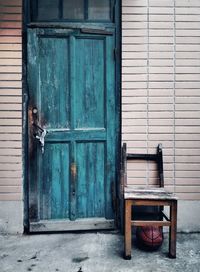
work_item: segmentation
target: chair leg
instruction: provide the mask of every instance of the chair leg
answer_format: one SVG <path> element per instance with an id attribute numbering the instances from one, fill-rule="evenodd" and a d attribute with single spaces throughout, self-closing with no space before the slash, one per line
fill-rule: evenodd
<path id="1" fill-rule="evenodd" d="M 125 200 L 125 235 L 124 252 L 124 258 L 128 260 L 132 259 L 131 258 L 131 206 L 132 208 L 131 203 L 129 200 Z"/>
<path id="2" fill-rule="evenodd" d="M 176 240 L 177 224 L 177 200 L 173 201 L 171 206 L 170 207 L 170 218 L 171 224 L 169 234 L 169 257 L 172 258 L 176 258 Z"/>

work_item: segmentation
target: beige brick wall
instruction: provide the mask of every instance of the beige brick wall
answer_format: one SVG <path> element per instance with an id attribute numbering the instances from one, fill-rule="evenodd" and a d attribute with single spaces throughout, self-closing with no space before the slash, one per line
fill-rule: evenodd
<path id="1" fill-rule="evenodd" d="M 22 42 L 21 38 L 22 6 L 21 0 L 0 0 L 0 200 L 8 200 L 13 201 L 22 199 L 22 85 L 21 81 L 22 73 Z"/>
<path id="2" fill-rule="evenodd" d="M 181 199 L 194 200 L 200 200 L 200 0 L 122 0 L 122 78 L 122 93 L 123 141 L 128 143 L 128 152 L 139 153 L 155 152 L 155 148 L 159 142 L 163 143 L 164 151 L 165 184 L 168 189 L 176 192 Z M 129 184 L 155 184 L 155 171 L 150 172 L 149 170 L 155 170 L 154 166 L 141 163 L 129 164 Z"/>
<path id="3" fill-rule="evenodd" d="M 156 144 L 162 141 L 164 148 L 165 185 L 172 191 L 176 191 L 180 198 L 200 200 L 200 56 L 200 0 L 122 0 L 122 33 L 123 67 L 122 71 L 123 131 L 123 140 L 128 143 L 129 152 L 154 152 Z M 21 200 L 22 196 L 22 110 L 21 74 L 22 66 L 21 54 L 22 50 L 21 29 L 21 0 L 0 0 L 0 200 Z M 154 166 L 137 163 L 129 165 L 129 182 L 133 184 L 154 184 L 155 171 L 149 173 L 149 169 L 155 170 Z"/>

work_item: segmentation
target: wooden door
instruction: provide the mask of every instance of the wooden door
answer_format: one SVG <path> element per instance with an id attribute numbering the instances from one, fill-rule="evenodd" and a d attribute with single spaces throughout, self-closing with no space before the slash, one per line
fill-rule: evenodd
<path id="1" fill-rule="evenodd" d="M 114 34 L 110 30 L 97 33 L 85 30 L 34 28 L 28 30 L 28 83 L 30 100 L 29 105 L 29 215 L 30 231 L 48 231 L 114 228 L 114 214 L 112 201 L 116 180 L 116 141 L 117 137 L 116 130 L 117 126 L 116 117 L 117 108 L 115 90 Z M 44 139 L 44 153 L 39 140 L 42 133 L 41 129 L 46 130 L 47 134 Z"/>

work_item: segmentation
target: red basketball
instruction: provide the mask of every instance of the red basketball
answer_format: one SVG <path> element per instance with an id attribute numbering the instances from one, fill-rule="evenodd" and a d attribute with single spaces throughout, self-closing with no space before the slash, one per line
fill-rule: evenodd
<path id="1" fill-rule="evenodd" d="M 149 250 L 153 250 L 157 249 L 162 245 L 163 239 L 163 235 L 162 228 L 160 227 L 148 226 L 145 226 L 141 227 L 137 227 L 136 234 L 138 245 L 143 248 Z"/>

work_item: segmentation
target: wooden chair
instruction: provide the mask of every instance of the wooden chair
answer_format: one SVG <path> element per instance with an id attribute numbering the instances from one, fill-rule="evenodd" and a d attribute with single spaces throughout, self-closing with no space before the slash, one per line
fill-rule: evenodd
<path id="1" fill-rule="evenodd" d="M 121 186 L 124 202 L 124 221 L 125 225 L 124 232 L 125 239 L 124 244 L 124 259 L 131 259 L 132 231 L 132 226 L 144 226 L 148 225 L 155 226 L 169 226 L 169 257 L 176 258 L 176 241 L 177 219 L 177 199 L 174 194 L 169 192 L 164 189 L 163 161 L 162 152 L 162 145 L 160 144 L 158 145 L 156 154 L 126 154 L 126 145 L 124 142 L 122 149 L 122 160 L 121 175 L 122 179 Z M 153 161 L 157 163 L 158 174 L 159 184 L 160 188 L 153 188 L 149 187 L 145 188 L 138 188 L 128 185 L 127 184 L 127 160 L 142 160 Z M 133 211 L 132 206 L 151 206 L 158 207 L 159 216 L 158 219 L 160 220 L 135 220 Z M 164 206 L 169 206 L 169 217 L 165 214 L 164 210 Z"/>

